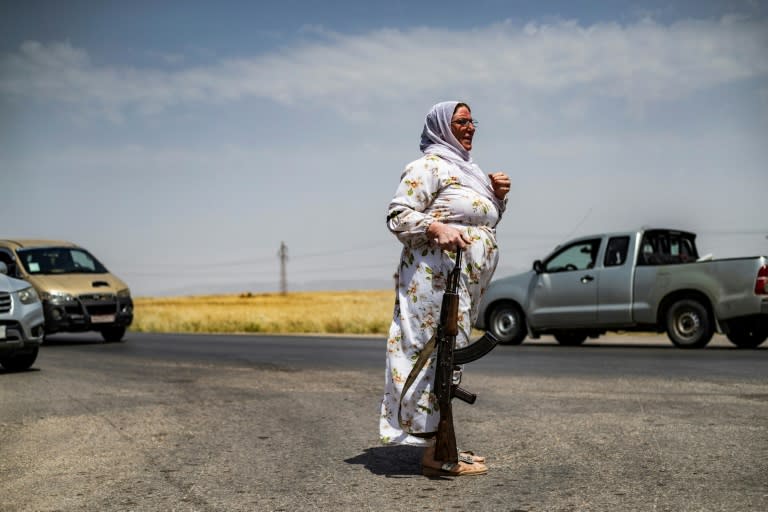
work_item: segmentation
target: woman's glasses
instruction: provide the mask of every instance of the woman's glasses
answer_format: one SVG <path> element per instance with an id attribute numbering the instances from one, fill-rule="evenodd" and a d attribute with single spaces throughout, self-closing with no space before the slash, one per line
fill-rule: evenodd
<path id="1" fill-rule="evenodd" d="M 476 119 L 460 118 L 462 119 L 458 119 L 451 121 L 454 124 L 456 124 L 463 127 L 471 123 L 474 127 L 478 127 L 478 122 Z"/>

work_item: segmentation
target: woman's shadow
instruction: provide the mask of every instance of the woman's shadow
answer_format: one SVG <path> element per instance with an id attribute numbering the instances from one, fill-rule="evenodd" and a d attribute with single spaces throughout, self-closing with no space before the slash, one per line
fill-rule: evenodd
<path id="1" fill-rule="evenodd" d="M 411 477 L 421 475 L 421 459 L 423 452 L 423 447 L 403 445 L 393 445 L 368 448 L 361 454 L 345 460 L 346 463 L 363 465 L 367 469 L 374 474 L 394 478 Z"/>

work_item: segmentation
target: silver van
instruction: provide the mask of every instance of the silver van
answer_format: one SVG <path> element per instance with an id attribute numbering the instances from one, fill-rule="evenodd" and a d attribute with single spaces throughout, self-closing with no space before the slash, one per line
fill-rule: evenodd
<path id="1" fill-rule="evenodd" d="M 36 360 L 44 335 L 44 316 L 42 304 L 36 291 L 28 282 L 8 276 L 6 263 L 0 262 L 0 364 L 6 371 L 19 371 L 29 369 Z"/>

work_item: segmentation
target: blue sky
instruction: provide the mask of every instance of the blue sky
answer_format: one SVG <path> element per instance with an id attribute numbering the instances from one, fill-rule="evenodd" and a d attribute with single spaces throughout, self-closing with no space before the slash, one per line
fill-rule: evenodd
<path id="1" fill-rule="evenodd" d="M 468 2 L 186 2 L 34 1 L 0 3 L 0 237 L 39 237 L 72 240 L 89 248 L 140 295 L 275 291 L 278 286 L 280 242 L 287 243 L 289 290 L 389 287 L 400 247 L 384 226 L 385 210 L 404 165 L 417 157 L 422 117 L 433 103 L 447 99 L 467 101 L 480 121 L 473 158 L 488 172 L 505 169 L 514 181 L 509 208 L 497 231 L 502 254 L 497 276 L 519 271 L 569 237 L 650 225 L 675 227 L 699 232 L 699 251 L 725 257 L 768 253 L 765 194 L 768 189 L 768 1 L 520 2 L 495 0 Z"/>

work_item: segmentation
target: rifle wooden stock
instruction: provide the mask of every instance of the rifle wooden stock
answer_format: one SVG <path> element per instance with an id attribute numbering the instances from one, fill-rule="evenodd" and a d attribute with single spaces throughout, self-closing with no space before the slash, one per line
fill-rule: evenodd
<path id="1" fill-rule="evenodd" d="M 443 298 L 441 309 L 441 323 L 443 336 L 447 337 L 451 336 L 455 338 L 458 334 L 458 314 L 459 298 L 457 293 L 453 293 L 446 291 Z"/>
<path id="2" fill-rule="evenodd" d="M 453 421 L 451 400 L 453 392 L 453 370 L 452 355 L 446 347 L 455 337 L 443 336 L 443 339 L 438 339 L 438 360 L 435 374 L 437 399 L 440 415 L 436 436 L 435 447 L 435 459 L 444 462 L 458 463 L 458 451 Z"/>

